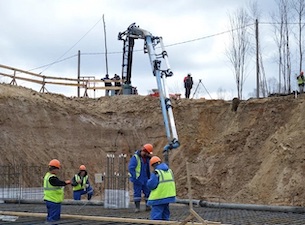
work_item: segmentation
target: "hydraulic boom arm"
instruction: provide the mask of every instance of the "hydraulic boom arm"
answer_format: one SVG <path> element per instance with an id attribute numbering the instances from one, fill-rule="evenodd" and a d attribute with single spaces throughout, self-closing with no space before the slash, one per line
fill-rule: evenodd
<path id="1" fill-rule="evenodd" d="M 169 65 L 168 57 L 167 53 L 164 48 L 162 37 L 155 37 L 149 32 L 140 28 L 133 23 L 129 26 L 127 30 L 122 33 L 119 33 L 119 39 L 124 41 L 123 66 L 123 72 L 125 63 L 127 64 L 129 69 L 125 68 L 126 72 L 127 76 L 127 81 L 130 81 L 131 73 L 132 54 L 134 39 L 144 39 L 144 52 L 149 54 L 149 57 L 153 74 L 156 78 L 160 99 L 162 113 L 168 142 L 163 151 L 164 155 L 164 160 L 168 165 L 168 154 L 169 150 L 177 148 L 180 146 L 173 113 L 172 106 L 167 86 L 167 78 L 173 75 Z M 166 62 L 165 63 L 166 68 L 161 69 L 162 62 Z M 161 49 L 161 53 L 157 54 L 155 48 Z M 125 51 L 128 45 L 128 55 Z M 127 72 L 129 70 L 129 75 Z"/>
<path id="2" fill-rule="evenodd" d="M 149 57 L 153 74 L 156 77 L 159 93 L 162 113 L 168 144 L 164 147 L 163 152 L 164 156 L 164 160 L 168 165 L 168 154 L 169 150 L 177 148 L 180 146 L 174 118 L 173 110 L 166 82 L 166 78 L 172 76 L 173 74 L 170 68 L 167 53 L 164 48 L 162 37 L 155 37 L 149 32 L 140 28 L 133 23 L 129 26 L 127 30 L 122 33 L 119 33 L 119 39 L 124 41 L 123 66 L 123 75 L 124 73 L 124 65 L 128 65 L 125 69 L 127 76 L 127 81 L 130 82 L 131 74 L 132 52 L 134 43 L 134 39 L 144 39 L 144 52 L 149 54 Z M 161 69 L 162 62 L 166 62 L 165 63 L 166 68 Z M 161 49 L 161 53 L 157 54 L 155 48 Z M 128 52 L 124 51 L 128 49 Z"/>

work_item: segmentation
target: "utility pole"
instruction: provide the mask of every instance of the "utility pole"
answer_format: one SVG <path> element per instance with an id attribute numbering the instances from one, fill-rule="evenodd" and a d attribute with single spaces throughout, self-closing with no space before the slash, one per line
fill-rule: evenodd
<path id="1" fill-rule="evenodd" d="M 80 56 L 81 54 L 79 49 L 78 51 L 78 76 L 77 80 L 78 78 L 77 84 L 78 82 L 77 91 L 77 96 L 80 97 Z"/>
<path id="2" fill-rule="evenodd" d="M 106 67 L 106 74 L 108 74 L 108 62 L 107 53 L 107 49 L 106 34 L 106 27 L 104 17 L 104 13 L 103 15 L 103 19 L 104 31 L 104 35 L 105 43 L 104 41 L 105 45 L 105 53 Z"/>
<path id="3" fill-rule="evenodd" d="M 256 97 L 259 98 L 260 88 L 260 76 L 259 59 L 259 40 L 258 23 L 258 19 L 256 19 L 255 28 L 257 29 L 255 29 L 256 45 L 256 87 L 257 85 L 256 92 Z"/>

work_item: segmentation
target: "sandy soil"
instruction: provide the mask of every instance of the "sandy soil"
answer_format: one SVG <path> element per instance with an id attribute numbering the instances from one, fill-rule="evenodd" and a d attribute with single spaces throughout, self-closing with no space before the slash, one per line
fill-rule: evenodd
<path id="1" fill-rule="evenodd" d="M 304 173 L 305 154 L 304 119 L 305 95 L 296 99 L 291 96 L 260 99 L 253 99 L 241 102 L 236 112 L 231 111 L 231 102 L 219 100 L 189 99 L 173 100 L 174 114 L 181 147 L 170 152 L 170 167 L 174 170 L 179 198 L 188 198 L 188 192 L 186 174 L 186 164 L 188 160 L 191 173 L 192 191 L 193 198 L 214 201 L 245 203 L 286 205 L 303 205 L 305 184 Z M 39 93 L 25 88 L 0 84 L 0 155 L 0 164 L 40 164 L 47 165 L 50 159 L 57 158 L 62 162 L 64 174 L 73 174 L 80 164 L 85 164 L 88 168 L 91 177 L 107 169 L 106 157 L 108 153 L 127 154 L 127 159 L 143 144 L 149 142 L 155 146 L 154 154 L 162 157 L 162 149 L 167 143 L 159 99 L 151 96 L 124 96 L 102 97 L 98 99 L 70 98 L 60 95 Z"/>

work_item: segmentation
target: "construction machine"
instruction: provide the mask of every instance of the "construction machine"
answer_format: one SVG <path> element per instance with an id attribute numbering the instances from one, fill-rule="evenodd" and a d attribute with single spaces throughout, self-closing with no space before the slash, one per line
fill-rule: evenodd
<path id="1" fill-rule="evenodd" d="M 165 163 L 169 164 L 168 155 L 169 151 L 172 149 L 178 148 L 180 145 L 174 119 L 171 101 L 168 90 L 167 85 L 167 78 L 173 76 L 173 73 L 170 68 L 168 59 L 168 55 L 165 50 L 162 37 L 158 37 L 154 36 L 149 32 L 141 28 L 134 23 L 132 23 L 127 29 L 127 30 L 118 34 L 118 39 L 124 41 L 123 50 L 122 77 L 125 81 L 123 88 L 123 94 L 131 94 L 131 74 L 133 54 L 134 42 L 135 39 L 144 39 L 144 53 L 148 53 L 149 57 L 153 74 L 156 78 L 158 89 L 162 113 L 166 132 L 167 139 L 168 143 L 163 149 L 164 159 Z M 165 65 L 165 68 L 160 67 L 164 61 Z M 156 49 L 160 49 L 160 53 L 156 53 Z"/>

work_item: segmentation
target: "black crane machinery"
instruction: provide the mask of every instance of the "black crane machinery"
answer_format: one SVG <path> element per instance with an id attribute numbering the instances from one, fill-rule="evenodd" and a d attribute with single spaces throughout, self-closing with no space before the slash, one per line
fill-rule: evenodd
<path id="1" fill-rule="evenodd" d="M 158 37 L 154 36 L 149 32 L 145 30 L 140 28 L 133 22 L 127 29 L 127 30 L 118 34 L 118 39 L 123 40 L 124 44 L 123 48 L 122 71 L 122 76 L 125 80 L 125 83 L 123 87 L 123 94 L 131 94 L 132 90 L 131 81 L 131 75 L 133 54 L 134 42 L 135 39 L 144 39 L 144 53 L 148 53 L 150 61 L 153 74 L 156 78 L 158 88 L 161 107 L 164 122 L 168 144 L 163 148 L 164 159 L 165 163 L 169 164 L 168 155 L 169 151 L 176 148 L 180 146 L 173 113 L 171 101 L 169 95 L 167 84 L 167 78 L 172 76 L 173 74 L 170 68 L 168 58 L 167 52 L 165 50 L 162 37 Z M 156 49 L 161 49 L 160 53 L 156 53 Z M 162 69 L 162 63 L 165 63 L 165 67 Z"/>

